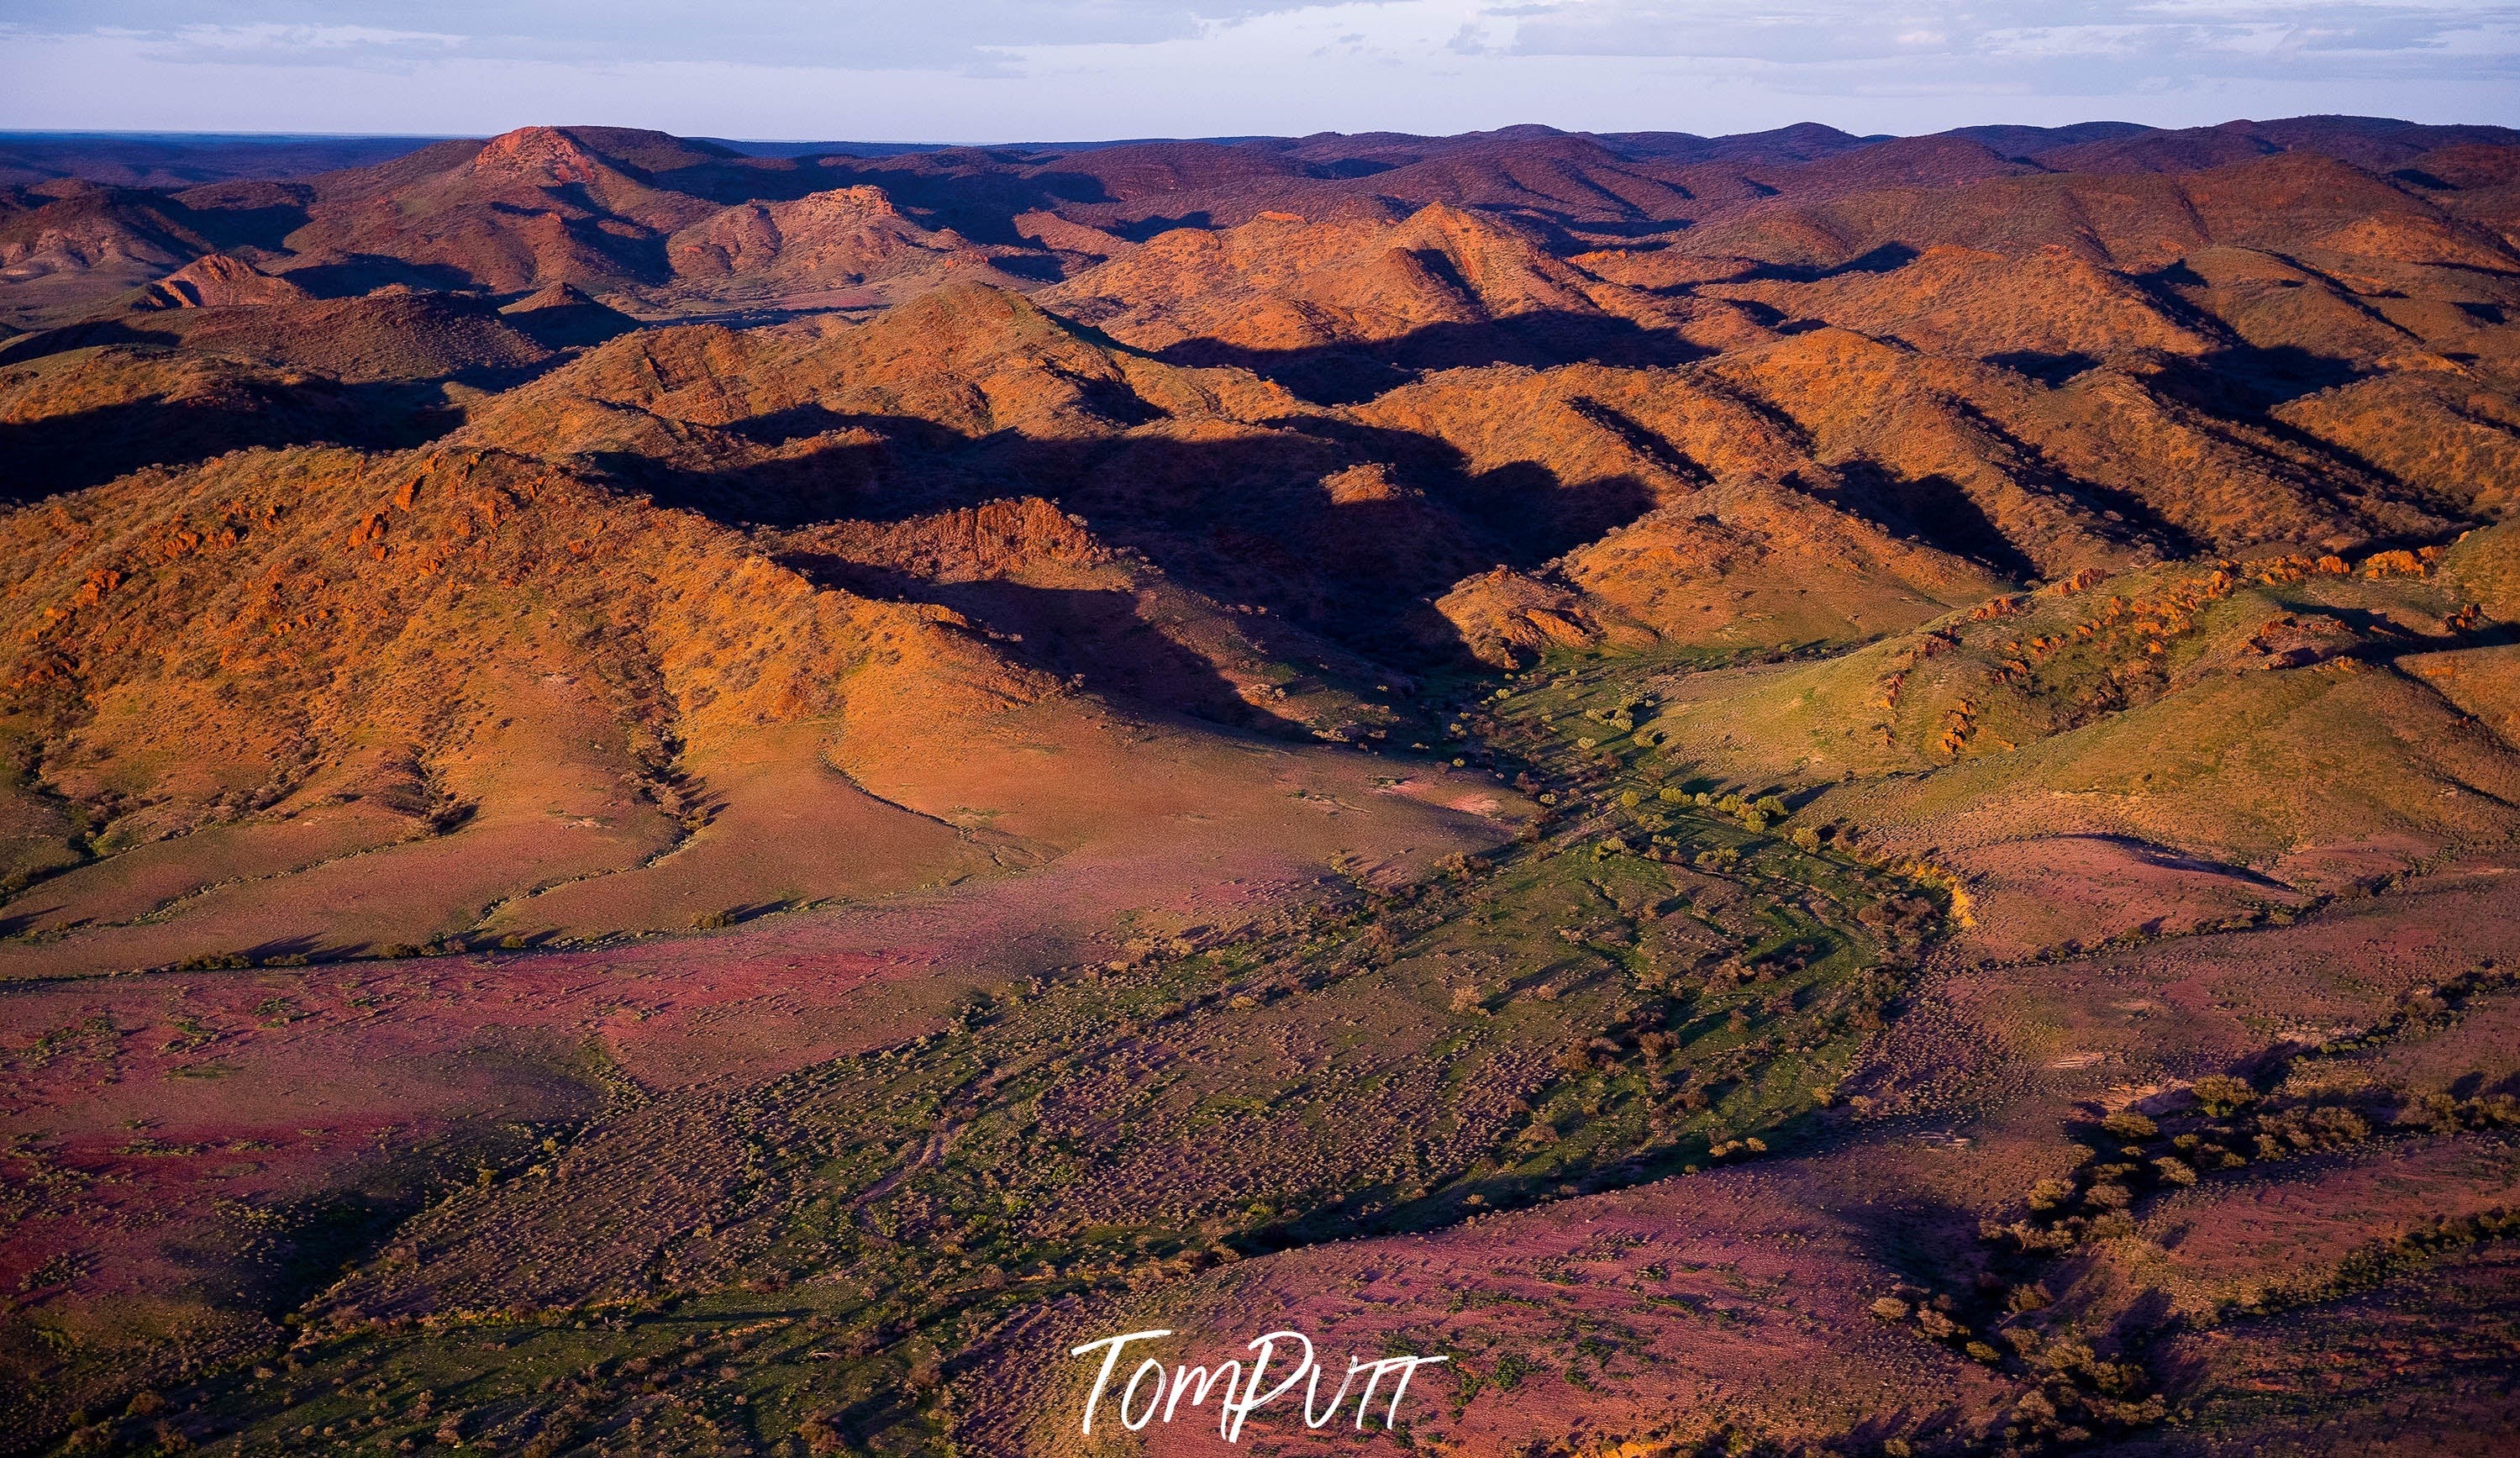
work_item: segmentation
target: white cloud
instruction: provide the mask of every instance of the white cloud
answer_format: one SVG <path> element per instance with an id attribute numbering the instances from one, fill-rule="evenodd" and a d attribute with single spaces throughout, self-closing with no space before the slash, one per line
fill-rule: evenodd
<path id="1" fill-rule="evenodd" d="M 2121 25 L 2078 25 L 2034 27 L 1987 32 L 1981 36 L 1977 54 L 1994 59 L 2046 60 L 2080 57 L 2119 57 L 2137 55 L 2151 32 L 2147 27 Z"/>
<path id="2" fill-rule="evenodd" d="M 261 51 L 290 53 L 338 52 L 417 45 L 440 49 L 462 45 L 467 37 L 450 33 L 388 29 L 368 26 L 264 23 L 246 25 L 191 25 L 174 32 L 173 39 L 186 46 L 223 53 Z"/>

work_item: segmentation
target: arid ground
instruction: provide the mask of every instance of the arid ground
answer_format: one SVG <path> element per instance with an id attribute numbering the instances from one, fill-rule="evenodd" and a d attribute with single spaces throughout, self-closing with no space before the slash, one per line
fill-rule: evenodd
<path id="1" fill-rule="evenodd" d="M 599 126 L 429 143 L 0 140 L 0 1454 L 1188 1454 L 1230 1450 L 1185 1374 L 1280 1328 L 1310 1334 L 1326 1366 L 1422 1354 L 1404 1403 L 1312 1430 L 1287 1401 L 1251 1412 L 1238 1446 L 1282 1455 L 2490 1455 L 2520 1451 L 2520 132 L 2315 116 L 2201 129 L 1976 127 L 1920 138 L 1508 131 L 1002 149 L 744 149 Z M 1178 1416 L 1127 1428 L 1077 1345 L 1150 1329 Z"/>

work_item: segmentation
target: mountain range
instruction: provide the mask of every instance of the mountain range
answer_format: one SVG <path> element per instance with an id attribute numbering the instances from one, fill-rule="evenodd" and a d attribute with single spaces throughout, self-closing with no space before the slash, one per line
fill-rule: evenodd
<path id="1" fill-rule="evenodd" d="M 2520 131 L 2327 115 L 2202 128 L 1974 126 L 1926 137 L 1502 131 L 983 147 L 764 146 L 581 125 L 463 139 L 0 138 L 0 1451 L 1078 1452 L 1071 1347 L 1107 1328 L 1251 1336 L 1281 1324 L 1450 1356 L 1386 1441 L 1466 1453 L 2426 1453 L 2518 1442 L 2514 838 L 2520 807 Z M 1339 1445 L 1281 1422 L 1277 1452 Z"/>

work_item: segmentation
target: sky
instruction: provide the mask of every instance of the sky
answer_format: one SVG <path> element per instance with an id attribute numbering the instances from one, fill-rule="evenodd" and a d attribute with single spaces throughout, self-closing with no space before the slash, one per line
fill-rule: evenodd
<path id="1" fill-rule="evenodd" d="M 2326 112 L 2520 125 L 2520 0 L 1372 0 L 1328 4 L 1274 0 L 0 0 L 0 129 L 196 130 L 482 135 L 524 124 L 595 122 L 734 138 L 973 142 L 1397 130 L 1439 134 L 1532 121 L 1578 130 L 1747 131 L 1812 119 L 1861 133 L 1915 133 L 1971 123 L 2123 119 L 2172 126 Z"/>

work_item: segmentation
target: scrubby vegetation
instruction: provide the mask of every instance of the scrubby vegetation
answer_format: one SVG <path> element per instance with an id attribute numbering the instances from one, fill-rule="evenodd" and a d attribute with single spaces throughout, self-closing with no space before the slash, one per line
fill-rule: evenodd
<path id="1" fill-rule="evenodd" d="M 1633 740 L 1605 743 L 1635 700 L 1633 663 L 1525 681 L 1457 719 L 1547 807 L 1524 841 L 1484 855 L 1454 855 L 1423 881 L 1332 880 L 1312 902 L 1247 937 L 1143 938 L 1114 961 L 967 995 L 936 1033 L 819 1066 L 686 1119 L 561 1137 L 482 1170 L 305 1308 L 293 1345 L 259 1360 L 268 1377 L 224 1376 L 168 1395 L 181 1432 L 259 1448 L 331 1450 L 348 1437 L 571 1451 L 600 1440 L 742 1445 L 792 1435 L 811 1451 L 920 1449 L 954 1428 L 954 1357 L 1013 1313 L 1321 1241 L 1411 1230 L 1788 1151 L 1897 1005 L 1947 901 L 1933 887 L 1793 834 L 1780 798 L 1694 778 Z M 90 1446 L 147 1439 L 136 1416 L 87 1425 Z"/>

